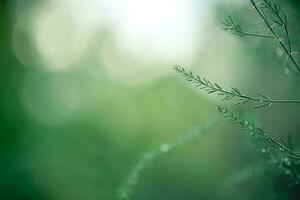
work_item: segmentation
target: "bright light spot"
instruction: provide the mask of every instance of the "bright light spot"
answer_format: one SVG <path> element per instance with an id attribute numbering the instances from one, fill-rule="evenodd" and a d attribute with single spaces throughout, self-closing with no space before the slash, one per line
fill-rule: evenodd
<path id="1" fill-rule="evenodd" d="M 120 45 L 129 52 L 128 53 L 135 57 L 140 57 L 159 60 L 163 61 L 171 59 L 191 57 L 195 50 L 196 28 L 198 27 L 196 23 L 195 16 L 194 1 L 168 0 L 160 1 L 162 0 L 127 0 L 122 7 L 117 29 L 117 34 Z"/>
<path id="2" fill-rule="evenodd" d="M 189 64 L 194 60 L 196 51 L 199 47 L 197 41 L 202 37 L 198 30 L 202 23 L 197 20 L 197 17 L 203 8 L 202 3 L 196 3 L 192 0 L 138 0 L 128 0 L 121 3 L 117 13 L 114 13 L 115 27 L 115 38 L 119 51 L 112 51 L 109 47 L 103 50 L 111 55 L 117 55 L 117 59 L 102 59 L 105 68 L 110 76 L 116 80 L 139 81 L 142 73 L 144 80 L 152 79 L 161 75 L 168 74 L 171 66 L 177 63 L 182 63 Z"/>
<path id="3" fill-rule="evenodd" d="M 107 75 L 116 81 L 135 82 L 139 82 L 142 73 L 143 75 L 143 81 L 151 80 L 162 75 L 169 74 L 171 66 L 178 63 L 188 65 L 193 63 L 197 51 L 200 47 L 198 42 L 201 38 L 201 32 L 199 28 L 202 22 L 198 20 L 204 8 L 203 1 L 189 0 L 95 0 L 88 1 L 82 0 L 49 0 L 41 3 L 33 9 L 32 15 L 23 26 L 31 27 L 29 34 L 37 54 L 36 56 L 32 56 L 35 60 L 35 65 L 44 66 L 52 70 L 60 70 L 84 63 L 85 59 L 95 58 L 99 63 L 99 67 L 104 67 Z M 19 58 L 24 60 L 26 51 L 23 46 L 19 44 L 15 44 L 15 51 Z M 17 37 L 15 41 L 19 41 Z"/>
<path id="4" fill-rule="evenodd" d="M 95 14 L 96 10 L 90 4 L 83 4 L 83 2 L 78 0 L 72 2 L 54 1 L 46 3 L 41 10 L 35 17 L 36 17 L 32 32 L 35 40 L 36 46 L 44 64 L 52 69 L 63 69 L 71 66 L 84 59 L 92 45 L 95 38 L 96 31 L 101 25 L 100 15 Z"/>
<path id="5" fill-rule="evenodd" d="M 170 147 L 171 146 L 167 143 L 163 143 L 165 144 L 161 144 L 160 149 L 160 151 L 164 153 L 168 151 L 169 151 Z"/>
<path id="6" fill-rule="evenodd" d="M 128 25 L 130 26 L 137 26 L 138 29 L 141 29 L 142 32 L 147 33 L 150 31 L 157 30 L 164 27 L 167 23 L 171 22 L 178 17 L 179 13 L 178 3 L 175 1 L 166 0 L 162 1 L 158 0 L 147 1 L 143 0 L 128 0 L 124 8 L 126 11 L 125 20 L 128 20 Z M 134 27 L 129 28 L 135 28 Z"/>

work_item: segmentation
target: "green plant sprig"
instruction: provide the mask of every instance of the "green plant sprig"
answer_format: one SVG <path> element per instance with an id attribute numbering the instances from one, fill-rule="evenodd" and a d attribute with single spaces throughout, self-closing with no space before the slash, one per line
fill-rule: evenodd
<path id="1" fill-rule="evenodd" d="M 258 103 L 259 104 L 253 107 L 254 108 L 260 108 L 268 106 L 270 106 L 274 103 L 300 103 L 300 100 L 275 100 L 265 95 L 259 94 L 258 93 L 256 97 L 249 96 L 239 91 L 239 89 L 232 87 L 231 90 L 226 90 L 216 83 L 213 83 L 208 80 L 204 78 L 202 78 L 198 75 L 194 75 L 191 71 L 187 71 L 182 67 L 178 65 L 175 65 L 174 68 L 175 71 L 183 76 L 184 79 L 188 81 L 194 82 L 198 88 L 206 90 L 209 94 L 216 93 L 216 94 L 224 97 L 223 101 L 227 100 L 231 100 L 231 99 L 235 98 L 239 99 L 237 104 L 246 104 L 252 102 Z"/>
<path id="2" fill-rule="evenodd" d="M 222 29 L 231 32 L 234 34 L 244 37 L 245 36 L 251 36 L 267 38 L 274 39 L 274 36 L 266 35 L 262 34 L 254 33 L 247 32 L 242 29 L 240 25 L 234 22 L 231 16 L 227 17 L 223 23 L 224 26 L 226 26 Z"/>
<path id="3" fill-rule="evenodd" d="M 276 149 L 283 153 L 286 153 L 288 157 L 293 159 L 300 160 L 300 155 L 292 150 L 288 146 L 282 139 L 278 140 L 274 138 L 271 134 L 264 130 L 252 124 L 248 121 L 243 119 L 239 116 L 230 110 L 229 109 L 218 106 L 217 105 L 217 110 L 225 117 L 229 119 L 235 123 L 239 124 L 242 128 L 247 130 L 251 132 L 254 136 L 258 136 L 262 138 L 268 143 Z"/>
<path id="4" fill-rule="evenodd" d="M 281 9 L 280 5 L 278 5 L 274 3 L 273 4 L 269 1 L 268 0 L 264 0 L 264 1 L 260 6 L 262 10 L 275 16 L 277 19 L 274 20 L 274 23 L 279 25 L 279 26 L 283 27 L 286 35 L 286 41 L 287 39 L 289 53 L 292 53 L 291 43 L 289 33 L 287 19 L 286 14 L 283 14 L 283 18 L 281 15 Z"/>
<path id="5" fill-rule="evenodd" d="M 223 29 L 233 33 L 234 34 L 244 37 L 245 36 L 250 36 L 266 38 L 275 39 L 273 40 L 277 41 L 284 51 L 289 59 L 290 59 L 300 73 L 300 68 L 295 59 L 293 55 L 294 53 L 292 49 L 290 36 L 287 19 L 286 14 L 282 14 L 281 11 L 281 7 L 275 3 L 271 3 L 269 0 L 265 0 L 261 3 L 256 3 L 255 0 L 250 0 L 250 1 L 254 8 L 262 19 L 266 25 L 268 29 L 272 34 L 273 35 L 268 35 L 262 34 L 252 33 L 244 31 L 239 24 L 235 23 L 231 17 L 226 18 L 222 25 L 226 26 Z M 276 25 L 280 25 L 278 26 L 283 27 L 285 34 L 285 38 L 287 45 L 286 45 L 280 37 L 280 34 L 276 31 L 274 27 Z M 273 17 L 272 21 L 266 14 L 267 13 L 273 16 Z"/>
<path id="6" fill-rule="evenodd" d="M 251 3 L 259 15 L 263 20 L 268 28 L 274 36 L 276 40 L 280 45 L 286 53 L 295 66 L 298 70 L 300 73 L 300 68 L 296 62 L 292 54 L 292 51 L 290 45 L 290 38 L 288 32 L 287 21 L 285 16 L 285 20 L 283 21 L 280 15 L 280 6 L 279 6 L 276 4 L 272 4 L 270 1 L 266 0 L 262 3 L 260 7 L 259 6 L 255 1 L 256 0 L 250 0 Z M 286 35 L 288 39 L 289 47 L 286 47 L 286 46 L 280 38 L 270 23 L 263 11 L 263 10 L 267 9 L 266 12 L 273 14 L 278 17 L 279 21 L 283 24 L 286 30 L 287 35 Z"/>

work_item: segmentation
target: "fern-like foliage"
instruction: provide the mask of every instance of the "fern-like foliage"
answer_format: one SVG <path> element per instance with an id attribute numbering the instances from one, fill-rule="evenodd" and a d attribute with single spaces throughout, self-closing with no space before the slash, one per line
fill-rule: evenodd
<path id="1" fill-rule="evenodd" d="M 233 33 L 240 36 L 253 36 L 258 37 L 269 38 L 273 39 L 278 42 L 278 43 L 282 48 L 286 54 L 288 59 L 290 59 L 293 64 L 297 69 L 300 73 L 300 68 L 294 57 L 295 52 L 292 49 L 291 40 L 289 31 L 288 22 L 286 14 L 281 12 L 281 8 L 279 5 L 268 0 L 264 0 L 260 3 L 258 3 L 254 0 L 250 0 L 253 7 L 257 12 L 265 24 L 267 28 L 271 35 L 268 35 L 256 33 L 250 33 L 243 30 L 239 24 L 235 23 L 231 17 L 226 18 L 223 24 L 224 25 L 223 29 Z M 284 35 L 280 34 L 283 29 Z"/>
<path id="2" fill-rule="evenodd" d="M 274 21 L 273 22 L 280 27 L 284 29 L 285 34 L 285 38 L 288 46 L 288 51 L 291 55 L 292 51 L 290 36 L 289 31 L 286 13 L 282 14 L 281 11 L 281 6 L 274 3 L 271 3 L 271 1 L 265 0 L 262 3 L 260 7 L 265 12 L 263 13 L 268 13 L 272 15 L 276 18 L 272 20 Z"/>
<path id="3" fill-rule="evenodd" d="M 237 99 L 237 103 L 235 104 L 246 104 L 252 102 L 256 103 L 256 105 L 252 108 L 260 108 L 268 106 L 270 106 L 274 103 L 300 103 L 300 100 L 278 100 L 272 99 L 269 97 L 265 95 L 261 94 L 258 93 L 256 97 L 247 95 L 243 93 L 238 89 L 234 87 L 233 87 L 229 90 L 223 89 L 220 85 L 216 83 L 212 83 L 212 82 L 204 78 L 202 78 L 198 75 L 194 75 L 192 71 L 187 71 L 182 67 L 178 65 L 174 65 L 174 70 L 178 73 L 182 75 L 185 80 L 192 82 L 197 86 L 195 87 L 202 89 L 206 91 L 210 94 L 214 93 L 220 96 L 223 96 L 224 101 L 233 99 L 233 98 Z"/>
<path id="4" fill-rule="evenodd" d="M 235 23 L 230 15 L 229 17 L 225 18 L 225 21 L 223 23 L 224 26 L 223 30 L 225 30 L 237 35 L 244 37 L 245 36 L 254 36 L 258 37 L 269 38 L 274 39 L 274 36 L 261 34 L 257 33 L 253 33 L 244 31 L 239 24 Z"/>
<path id="5" fill-rule="evenodd" d="M 263 154 L 267 154 L 268 159 L 272 161 L 272 164 L 276 165 L 279 171 L 290 178 L 292 184 L 300 184 L 300 154 L 296 153 L 293 149 L 293 147 L 291 147 L 282 139 L 275 139 L 269 132 L 258 127 L 254 124 L 249 121 L 242 118 L 240 116 L 229 109 L 217 105 L 217 110 L 226 118 L 227 118 L 234 123 L 239 125 L 242 130 L 248 133 L 256 138 L 259 142 L 263 144 L 261 151 Z"/>
<path id="6" fill-rule="evenodd" d="M 264 140 L 266 144 L 274 150 L 286 155 L 288 157 L 298 160 L 300 160 L 300 155 L 289 148 L 286 142 L 285 142 L 281 139 L 279 140 L 275 139 L 272 135 L 265 130 L 262 129 L 256 126 L 248 121 L 241 118 L 241 117 L 230 110 L 229 109 L 218 106 L 217 107 L 218 111 L 225 117 L 231 120 L 231 121 L 240 125 L 242 129 L 244 129 L 251 133 L 252 135 Z"/>
<path id="7" fill-rule="evenodd" d="M 261 152 L 266 155 L 273 164 L 278 167 L 279 171 L 290 178 L 292 183 L 300 184 L 300 154 L 296 153 L 291 145 L 289 145 L 282 139 L 277 139 L 267 131 L 244 119 L 229 109 L 218 106 L 217 109 L 224 117 L 229 119 L 234 123 L 239 125 L 241 129 L 258 139 L 259 142 L 262 146 Z M 296 68 L 300 71 L 300 69 L 294 58 L 286 14 L 282 14 L 280 6 L 268 0 L 264 0 L 257 4 L 255 0 L 250 0 L 253 7 L 257 12 L 265 24 L 268 30 L 266 34 L 255 33 L 247 32 L 237 23 L 230 17 L 227 17 L 224 22 L 224 30 L 243 37 L 250 36 L 272 39 L 277 42 L 283 49 Z M 181 74 L 184 79 L 194 83 L 196 87 L 206 91 L 209 94 L 215 94 L 223 97 L 223 101 L 234 99 L 238 102 L 235 104 L 245 104 L 250 103 L 254 104 L 254 108 L 260 108 L 274 104 L 287 103 L 292 103 L 299 104 L 300 100 L 283 100 L 273 99 L 265 95 L 259 93 L 255 96 L 251 96 L 241 92 L 238 88 L 232 87 L 229 90 L 225 89 L 218 84 L 196 75 L 191 71 L 187 71 L 182 67 L 177 65 L 173 67 L 177 73 Z"/>

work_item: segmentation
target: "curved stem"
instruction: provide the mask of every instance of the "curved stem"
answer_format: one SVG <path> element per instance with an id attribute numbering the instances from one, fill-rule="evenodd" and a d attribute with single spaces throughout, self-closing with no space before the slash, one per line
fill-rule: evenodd
<path id="1" fill-rule="evenodd" d="M 277 141 L 277 140 L 272 137 L 274 136 L 271 136 L 268 132 L 267 134 L 270 140 L 280 148 L 287 152 L 288 153 L 294 156 L 292 158 L 299 160 L 300 160 L 300 155 L 290 149 L 284 145 L 283 145 Z"/>

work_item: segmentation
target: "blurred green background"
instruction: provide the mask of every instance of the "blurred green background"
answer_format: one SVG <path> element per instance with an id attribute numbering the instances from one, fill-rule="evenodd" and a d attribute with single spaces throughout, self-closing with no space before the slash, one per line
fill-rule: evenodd
<path id="1" fill-rule="evenodd" d="M 225 104 L 217 98 L 209 96 L 183 81 L 172 70 L 173 64 L 179 64 L 227 87 L 234 86 L 250 94 L 263 93 L 276 98 L 299 98 L 299 79 L 294 68 L 286 59 L 280 48 L 275 43 L 257 38 L 240 38 L 221 30 L 223 19 L 229 15 L 235 17 L 240 24 L 251 30 L 266 31 L 256 13 L 250 9 L 249 1 L 237 0 L 151 0 L 90 0 L 0 0 L 0 134 L 0 199 L 38 199 L 57 200 L 94 199 L 109 200 L 117 198 L 117 192 L 143 154 L 173 140 L 178 136 L 198 125 L 210 123 L 218 114 L 215 108 L 216 104 Z M 285 186 L 284 182 L 263 168 L 256 150 L 251 147 L 249 140 L 234 126 L 220 120 L 207 134 L 177 148 L 160 158 L 142 173 L 132 198 L 145 200 L 214 199 L 294 199 L 300 190 Z M 293 135 L 295 145 L 299 142 L 299 117 L 300 107 L 284 105 L 256 111 L 249 109 L 248 115 L 277 136 Z M 299 1 L 283 1 L 282 5 L 290 20 L 294 50 L 299 49 Z"/>

